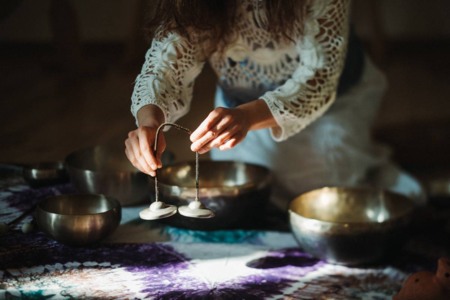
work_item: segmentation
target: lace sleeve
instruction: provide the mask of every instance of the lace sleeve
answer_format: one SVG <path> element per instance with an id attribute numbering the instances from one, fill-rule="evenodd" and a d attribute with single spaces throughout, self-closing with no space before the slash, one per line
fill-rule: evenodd
<path id="1" fill-rule="evenodd" d="M 275 140 L 282 141 L 300 131 L 324 113 L 334 101 L 338 82 L 343 66 L 347 44 L 349 11 L 350 1 L 346 0 L 316 0 L 312 6 L 305 25 L 304 33 L 298 41 L 296 46 L 300 59 L 299 66 L 291 77 L 282 85 L 276 89 L 266 93 L 261 97 L 267 104 L 279 126 L 272 130 L 272 135 Z"/>
<path id="2" fill-rule="evenodd" d="M 157 34 L 145 56 L 145 62 L 140 73 L 136 79 L 132 99 L 131 112 L 135 118 L 138 111 L 141 107 L 150 104 L 154 104 L 161 108 L 165 116 L 166 122 L 174 122 L 188 112 L 192 98 L 193 88 L 195 79 L 201 71 L 205 61 L 203 57 L 200 45 L 194 41 L 189 41 L 175 33 L 170 33 L 166 36 L 160 36 Z"/>

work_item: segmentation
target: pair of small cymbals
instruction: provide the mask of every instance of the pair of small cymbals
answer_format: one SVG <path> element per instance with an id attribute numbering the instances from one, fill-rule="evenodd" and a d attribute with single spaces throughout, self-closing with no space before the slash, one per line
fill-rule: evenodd
<path id="1" fill-rule="evenodd" d="M 182 206 L 178 208 L 176 206 L 164 203 L 165 202 L 157 201 L 153 202 L 149 207 L 141 211 L 139 215 L 141 219 L 148 220 L 154 220 L 161 219 L 169 217 L 173 215 L 178 211 L 182 215 L 186 217 L 197 218 L 209 218 L 214 217 L 214 213 L 209 209 L 205 208 L 200 201 L 196 200 L 189 203 L 189 205 Z"/>

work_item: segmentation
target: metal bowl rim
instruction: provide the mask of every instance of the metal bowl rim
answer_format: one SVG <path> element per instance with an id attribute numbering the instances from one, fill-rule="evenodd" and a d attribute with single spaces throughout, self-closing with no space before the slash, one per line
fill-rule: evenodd
<path id="1" fill-rule="evenodd" d="M 122 170 L 118 169 L 114 170 L 95 170 L 90 167 L 81 167 L 76 164 L 75 165 L 72 161 L 76 159 L 74 158 L 84 153 L 90 152 L 96 149 L 107 149 L 105 150 L 113 149 L 116 144 L 114 143 L 106 143 L 90 146 L 84 147 L 74 150 L 65 156 L 63 163 L 66 169 L 71 170 L 75 170 L 88 173 L 97 174 L 113 175 L 128 174 L 144 174 L 144 173 L 135 168 L 134 170 Z"/>
<path id="2" fill-rule="evenodd" d="M 382 189 L 383 193 L 391 194 L 402 198 L 409 202 L 409 206 L 402 215 L 395 217 L 387 219 L 381 222 L 338 222 L 328 221 L 312 218 L 306 217 L 297 212 L 292 209 L 293 202 L 302 197 L 310 193 L 317 192 L 327 189 L 338 190 L 361 191 L 374 191 L 374 189 L 367 187 L 349 187 L 329 186 L 320 188 L 314 189 L 301 194 L 292 200 L 289 205 L 288 212 L 293 214 L 303 220 L 313 222 L 319 224 L 324 224 L 336 226 L 345 227 L 355 226 L 360 227 L 365 226 L 363 227 L 383 226 L 394 223 L 409 217 L 413 214 L 416 209 L 416 207 L 411 199 L 404 195 L 391 191 Z"/>
<path id="3" fill-rule="evenodd" d="M 46 161 L 44 162 L 35 163 L 24 165 L 22 173 L 23 171 L 24 176 L 26 176 L 31 179 L 38 179 L 35 173 L 55 174 L 57 176 L 55 177 L 62 176 L 65 172 L 65 165 L 63 161 Z"/>
<path id="4" fill-rule="evenodd" d="M 365 231 L 369 228 L 374 229 L 378 229 L 387 228 L 394 224 L 407 220 L 413 215 L 409 213 L 393 218 L 391 218 L 381 222 L 339 222 L 325 221 L 317 219 L 311 218 L 307 218 L 289 209 L 288 212 L 294 215 L 295 218 L 299 218 L 303 222 L 307 222 L 311 224 L 323 225 L 328 226 L 332 226 L 334 230 L 343 230 L 347 231 L 348 230 Z M 291 219 L 288 221 L 292 227 L 293 225 Z M 290 214 L 290 218 L 293 218 Z"/>
<path id="5" fill-rule="evenodd" d="M 86 173 L 87 174 L 100 175 L 98 174 L 106 175 L 110 175 L 119 176 L 122 174 L 130 174 L 134 175 L 137 174 L 141 174 L 146 175 L 146 174 L 136 169 L 137 170 L 130 171 L 132 170 L 127 171 L 123 170 L 100 170 L 102 171 L 97 170 L 93 170 L 89 168 L 82 168 L 73 166 L 66 162 L 66 168 L 70 173 L 72 169 L 73 170 Z"/>
<path id="6" fill-rule="evenodd" d="M 116 198 L 102 194 L 89 194 L 85 193 L 83 194 L 65 194 L 49 196 L 41 201 L 36 205 L 36 209 L 46 214 L 51 214 L 59 216 L 95 216 L 105 214 L 112 212 L 117 209 L 117 210 L 121 211 L 121 204 Z M 105 199 L 112 203 L 112 207 L 105 211 L 97 213 L 77 214 L 64 214 L 56 212 L 52 212 L 47 210 L 42 207 L 43 202 L 61 199 L 62 198 L 67 198 L 71 198 L 94 197 L 97 199 Z"/>
<path id="7" fill-rule="evenodd" d="M 264 171 L 263 180 L 259 181 L 256 183 L 246 183 L 241 185 L 229 186 L 221 186 L 199 187 L 199 191 L 206 190 L 213 190 L 228 191 L 232 193 L 237 190 L 244 192 L 252 189 L 264 187 L 270 184 L 272 177 L 272 173 L 269 168 L 261 165 L 250 163 L 238 161 L 228 160 L 200 160 L 199 163 L 200 167 L 202 162 L 216 163 L 223 164 L 238 164 L 260 169 Z M 195 186 L 181 186 L 162 182 L 158 176 L 158 186 L 167 189 L 175 188 L 179 188 L 188 191 L 192 190 L 193 191 L 197 190 Z M 163 167 L 159 170 L 164 170 L 173 167 L 178 167 L 188 165 L 195 165 L 195 160 L 188 160 L 174 163 Z"/>

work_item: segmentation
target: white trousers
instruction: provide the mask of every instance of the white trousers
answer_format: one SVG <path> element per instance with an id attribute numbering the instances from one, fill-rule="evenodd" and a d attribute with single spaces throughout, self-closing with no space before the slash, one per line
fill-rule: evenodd
<path id="1" fill-rule="evenodd" d="M 411 197 L 419 204 L 423 204 L 425 200 L 423 189 L 418 181 L 398 168 L 390 159 L 390 151 L 386 146 L 373 142 L 371 135 L 371 128 L 386 88 L 386 81 L 384 75 L 367 59 L 364 73 L 359 83 L 344 94 L 338 97 L 335 102 L 325 114 L 299 133 L 282 142 L 277 142 L 272 139 L 268 130 L 251 131 L 242 142 L 232 149 L 223 151 L 215 149 L 211 152 L 211 159 L 216 160 L 236 160 L 265 166 L 272 170 L 274 177 L 272 199 L 275 204 L 282 209 L 286 209 L 290 201 L 300 194 L 313 189 L 328 186 L 369 186 L 388 189 Z M 226 106 L 225 94 L 218 88 L 215 102 L 216 106 Z"/>

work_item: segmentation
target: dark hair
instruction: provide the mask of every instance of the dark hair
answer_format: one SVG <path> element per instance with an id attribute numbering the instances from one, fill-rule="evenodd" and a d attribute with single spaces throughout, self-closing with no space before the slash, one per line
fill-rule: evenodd
<path id="1" fill-rule="evenodd" d="M 146 29 L 152 33 L 155 27 L 162 25 L 162 34 L 174 30 L 184 36 L 189 38 L 188 27 L 197 30 L 213 32 L 213 36 L 217 41 L 230 38 L 231 29 L 236 19 L 236 11 L 239 0 L 159 0 L 156 4 L 153 15 L 148 19 Z M 303 22 L 297 22 L 304 17 L 308 0 L 260 0 L 253 3 L 257 5 L 262 5 L 266 8 L 267 23 L 265 27 L 272 35 L 277 40 L 285 38 L 290 40 L 295 30 L 301 30 L 304 28 L 297 26 Z M 248 9 L 251 9 L 250 4 Z"/>

